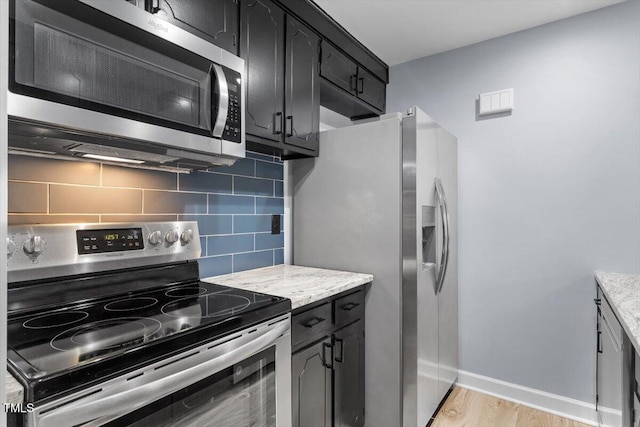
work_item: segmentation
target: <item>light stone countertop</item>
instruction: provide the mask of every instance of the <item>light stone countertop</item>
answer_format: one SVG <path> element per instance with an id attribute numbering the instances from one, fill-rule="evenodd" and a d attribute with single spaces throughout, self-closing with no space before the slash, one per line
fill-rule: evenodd
<path id="1" fill-rule="evenodd" d="M 7 372 L 6 375 L 6 402 L 2 403 L 19 403 L 23 402 L 24 398 L 24 391 L 23 387 L 11 374 Z"/>
<path id="2" fill-rule="evenodd" d="M 640 353 L 640 274 L 634 274 L 612 273 L 596 271 L 595 277 L 627 335 L 634 346 L 636 351 Z"/>
<path id="3" fill-rule="evenodd" d="M 203 279 L 205 281 L 251 291 L 289 298 L 292 303 L 292 310 L 297 308 L 348 290 L 373 281 L 373 275 L 290 265 L 277 265 L 271 267 L 267 267 Z"/>

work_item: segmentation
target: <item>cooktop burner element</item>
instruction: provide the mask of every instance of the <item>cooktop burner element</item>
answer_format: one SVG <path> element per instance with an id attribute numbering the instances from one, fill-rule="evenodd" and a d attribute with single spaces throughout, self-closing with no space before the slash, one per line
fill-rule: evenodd
<path id="1" fill-rule="evenodd" d="M 133 298 L 116 301 L 108 303 L 104 307 L 105 310 L 110 311 L 127 311 L 138 310 L 153 306 L 159 301 L 155 298 L 149 297 L 141 297 L 139 298 Z"/>
<path id="2" fill-rule="evenodd" d="M 23 323 L 23 327 L 29 329 L 51 328 L 69 325 L 83 320 L 88 317 L 88 313 L 84 311 L 69 311 L 65 312 L 56 312 L 38 316 L 32 318 L 27 320 Z"/>
<path id="3" fill-rule="evenodd" d="M 246 296 L 230 294 L 214 293 L 199 296 L 197 303 L 200 309 L 196 317 L 205 318 L 227 316 L 231 316 L 239 313 L 251 305 L 251 301 Z M 164 305 L 161 309 L 162 313 L 174 317 L 194 317 L 185 312 L 185 308 L 194 305 L 194 298 L 182 298 Z"/>
<path id="4" fill-rule="evenodd" d="M 172 289 L 166 292 L 165 295 L 171 297 L 183 297 L 199 295 L 206 293 L 208 289 L 201 287 L 184 287 L 182 288 L 178 288 Z"/>
<path id="5" fill-rule="evenodd" d="M 51 342 L 51 347 L 59 351 L 72 351 L 77 354 L 79 361 L 85 360 L 100 354 L 108 353 L 110 349 L 123 348 L 151 340 L 162 327 L 162 323 L 156 319 L 148 318 L 126 317 L 99 321 L 78 326 L 64 331 L 54 337 Z"/>

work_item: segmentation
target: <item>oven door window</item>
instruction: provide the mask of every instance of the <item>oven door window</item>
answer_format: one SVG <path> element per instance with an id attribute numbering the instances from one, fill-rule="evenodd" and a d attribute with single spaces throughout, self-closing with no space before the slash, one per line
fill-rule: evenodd
<path id="1" fill-rule="evenodd" d="M 275 345 L 243 361 L 170 395 L 165 397 L 107 424 L 108 426 L 153 427 L 173 426 L 212 427 L 228 426 L 239 427 L 276 427 L 276 378 Z"/>

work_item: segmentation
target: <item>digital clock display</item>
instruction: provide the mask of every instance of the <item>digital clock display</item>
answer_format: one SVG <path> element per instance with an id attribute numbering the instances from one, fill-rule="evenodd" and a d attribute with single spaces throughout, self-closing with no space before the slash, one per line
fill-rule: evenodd
<path id="1" fill-rule="evenodd" d="M 140 250 L 144 249 L 144 242 L 142 228 L 129 228 L 127 229 L 113 229 L 91 230 L 76 230 L 78 253 L 81 255 L 123 251 Z"/>

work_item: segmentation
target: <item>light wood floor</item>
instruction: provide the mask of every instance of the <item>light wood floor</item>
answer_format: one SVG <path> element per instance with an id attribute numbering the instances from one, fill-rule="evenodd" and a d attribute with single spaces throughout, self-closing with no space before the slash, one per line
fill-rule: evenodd
<path id="1" fill-rule="evenodd" d="M 588 425 L 543 412 L 518 404 L 462 388 L 456 387 L 449 396 L 437 415 L 430 427 L 589 427 Z"/>

